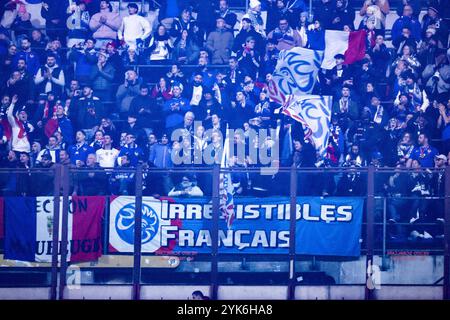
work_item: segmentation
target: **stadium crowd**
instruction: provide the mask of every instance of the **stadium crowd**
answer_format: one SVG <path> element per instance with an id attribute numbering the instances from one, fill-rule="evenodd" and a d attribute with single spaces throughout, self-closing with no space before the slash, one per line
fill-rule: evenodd
<path id="1" fill-rule="evenodd" d="M 251 129 L 279 129 L 279 165 L 303 167 L 364 167 L 368 165 L 412 168 L 409 174 L 391 174 L 377 182 L 378 192 L 394 196 L 400 195 L 418 198 L 432 195 L 444 196 L 443 169 L 450 164 L 450 65 L 448 5 L 445 0 L 426 2 L 425 15 L 420 15 L 420 0 L 318 0 L 310 16 L 307 0 L 249 0 L 247 12 L 230 11 L 228 0 L 151 1 L 146 16 L 134 2 L 127 5 L 128 15 L 118 13 L 117 3 L 104 0 L 44 0 L 41 13 L 45 21 L 45 29 L 33 28 L 24 1 L 9 1 L 1 8 L 0 47 L 0 79 L 1 85 L 0 118 L 0 168 L 49 168 L 58 163 L 82 170 L 71 181 L 71 190 L 75 195 L 133 194 L 135 172 L 88 171 L 103 168 L 134 168 L 140 163 L 162 169 L 175 167 L 170 155 L 187 145 L 191 150 L 213 148 L 218 165 L 226 128 L 243 129 L 233 135 L 234 145 L 263 147 L 248 137 Z M 320 71 L 314 94 L 333 96 L 331 131 L 325 158 L 318 157 L 312 141 L 305 141 L 301 124 L 275 112 L 280 106 L 270 100 L 267 90 L 280 51 L 298 46 L 322 51 L 325 45 L 324 35 L 327 30 L 367 30 L 366 56 L 353 65 L 344 65 L 344 55 L 335 55 L 336 67 Z M 211 193 L 210 178 L 201 174 L 172 174 L 159 172 L 145 174 L 145 192 L 150 195 L 197 196 Z M 366 191 L 364 175 L 356 172 L 341 175 L 326 174 L 312 177 L 310 172 L 298 176 L 299 195 L 363 195 Z M 51 174 L 37 174 L 0 175 L 1 195 L 52 195 Z M 251 173 L 233 173 L 232 178 L 237 195 L 255 195 L 262 190 L 272 194 L 288 194 L 289 187 L 283 174 L 267 176 Z M 395 199 L 388 205 L 392 221 L 438 212 L 441 219 L 443 207 L 437 209 L 430 202 Z M 231 167 L 259 167 L 258 161 L 246 152 L 243 157 L 232 156 Z M 386 33 L 386 18 L 394 6 L 399 14 L 390 31 Z M 183 140 L 171 141 L 171 135 L 177 129 L 184 129 Z M 413 169 L 424 168 L 439 168 L 439 174 L 427 174 Z M 263 143 L 266 148 L 273 148 L 274 141 L 268 137 Z M 354 28 L 357 14 L 361 22 Z M 428 232 L 419 232 L 420 236 L 427 237 Z"/>

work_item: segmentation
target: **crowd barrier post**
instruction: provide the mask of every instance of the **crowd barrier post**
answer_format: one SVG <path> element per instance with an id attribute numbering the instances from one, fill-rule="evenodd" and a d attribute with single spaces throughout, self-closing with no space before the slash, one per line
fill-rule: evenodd
<path id="1" fill-rule="evenodd" d="M 220 208 L 220 167 L 217 165 L 215 165 L 212 172 L 212 210 L 211 239 L 212 243 L 211 250 L 211 279 L 210 292 L 212 300 L 218 300 L 218 252 L 219 246 L 218 239 Z"/>
<path id="2" fill-rule="evenodd" d="M 445 202 L 444 207 L 445 211 L 444 234 L 444 273 L 443 298 L 446 300 L 450 300 L 450 243 L 449 238 L 450 240 L 450 166 L 447 166 L 445 170 Z"/>
<path id="3" fill-rule="evenodd" d="M 133 295 L 133 300 L 140 300 L 140 293 L 141 271 L 141 260 L 142 226 L 142 203 L 143 171 L 142 164 L 138 164 L 136 171 L 135 182 L 135 205 L 134 246 L 133 274 L 132 280 L 133 290 L 132 297 Z"/>
<path id="4" fill-rule="evenodd" d="M 70 186 L 69 171 L 69 166 L 66 165 L 61 167 L 62 173 L 62 180 L 61 178 L 63 194 L 62 222 L 62 226 L 61 231 L 62 231 L 61 238 L 61 267 L 60 271 L 59 292 L 59 300 L 63 300 L 64 296 L 64 289 L 66 285 L 66 279 L 68 263 L 67 264 L 68 230 L 69 201 L 69 190 Z"/>
<path id="5" fill-rule="evenodd" d="M 54 169 L 54 202 L 52 240 L 52 247 L 51 276 L 51 295 L 50 300 L 57 300 L 58 274 L 58 252 L 59 230 L 60 201 L 61 175 L 62 165 L 58 164 L 55 164 Z"/>
<path id="6" fill-rule="evenodd" d="M 367 191 L 366 214 L 366 269 L 364 270 L 366 275 L 365 294 L 365 300 L 372 300 L 374 297 L 374 292 L 372 286 L 369 286 L 369 282 L 372 281 L 371 276 L 371 272 L 368 272 L 373 269 L 374 236 L 374 215 L 375 209 L 374 186 L 374 180 L 375 168 L 372 164 L 368 167 L 367 184 Z"/>
<path id="7" fill-rule="evenodd" d="M 290 170 L 290 221 L 289 244 L 289 270 L 288 293 L 288 300 L 294 300 L 295 298 L 296 283 L 295 270 L 296 252 L 295 248 L 296 222 L 296 215 L 297 193 L 297 171 L 295 166 L 293 165 Z"/>

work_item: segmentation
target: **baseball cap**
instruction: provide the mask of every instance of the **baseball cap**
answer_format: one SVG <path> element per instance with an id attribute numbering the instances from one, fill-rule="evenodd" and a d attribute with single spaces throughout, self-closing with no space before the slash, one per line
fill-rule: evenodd
<path id="1" fill-rule="evenodd" d="M 440 159 L 445 161 L 446 162 L 447 161 L 447 157 L 445 155 L 441 154 L 440 155 L 436 155 L 435 158 L 436 159 Z"/>

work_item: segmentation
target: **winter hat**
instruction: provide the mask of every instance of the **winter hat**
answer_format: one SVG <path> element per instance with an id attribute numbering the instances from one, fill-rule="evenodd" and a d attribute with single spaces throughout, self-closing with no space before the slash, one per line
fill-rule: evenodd
<path id="1" fill-rule="evenodd" d="M 262 4 L 261 3 L 259 0 L 250 0 L 249 5 L 250 8 L 253 9 Z"/>

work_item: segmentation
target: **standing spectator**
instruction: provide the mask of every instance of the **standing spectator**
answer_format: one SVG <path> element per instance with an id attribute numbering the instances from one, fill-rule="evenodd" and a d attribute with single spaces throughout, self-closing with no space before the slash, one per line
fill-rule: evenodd
<path id="1" fill-rule="evenodd" d="M 333 12 L 334 8 L 333 3 L 331 0 L 321 0 L 321 2 L 318 7 L 314 17 L 314 19 L 319 21 L 323 29 L 328 29 L 331 27 L 333 18 Z"/>
<path id="2" fill-rule="evenodd" d="M 82 130 L 78 130 L 76 133 L 76 144 L 74 145 L 69 146 L 68 151 L 72 164 L 74 164 L 78 166 L 78 167 L 84 165 L 86 162 L 88 155 L 92 153 L 95 153 L 94 149 L 87 144 L 86 139 L 86 133 Z"/>
<path id="3" fill-rule="evenodd" d="M 85 86 L 83 89 L 83 95 L 78 101 L 76 105 L 76 113 L 77 129 L 82 129 L 89 141 L 91 139 L 95 131 L 94 127 L 98 124 L 104 115 L 104 108 L 102 103 L 98 97 L 94 96 L 92 88 L 89 86 Z"/>
<path id="4" fill-rule="evenodd" d="M 150 153 L 149 158 L 149 164 L 157 168 L 164 169 L 168 169 L 173 167 L 171 156 L 172 151 L 169 142 L 169 138 L 167 134 L 162 134 L 161 142 L 154 146 Z M 156 174 L 154 174 L 154 178 L 149 185 L 156 184 L 157 186 L 152 188 L 158 193 L 161 194 L 167 194 L 172 189 L 173 185 L 171 178 L 168 171 L 166 171 Z"/>
<path id="5" fill-rule="evenodd" d="M 280 18 L 278 28 L 269 33 L 268 39 L 273 39 L 277 41 L 277 50 L 288 50 L 294 47 L 302 47 L 302 40 L 300 35 L 298 31 L 294 29 L 290 26 L 287 18 Z"/>
<path id="6" fill-rule="evenodd" d="M 369 54 L 372 60 L 372 63 L 375 73 L 380 80 L 386 77 L 387 68 L 390 60 L 390 55 L 389 51 L 384 42 L 384 38 L 382 35 L 378 35 L 375 40 L 375 45 L 369 50 Z"/>
<path id="7" fill-rule="evenodd" d="M 120 164 L 122 161 L 122 157 L 126 156 L 128 160 L 130 163 L 130 165 L 134 167 L 138 165 L 138 163 L 143 161 L 143 156 L 144 154 L 142 148 L 138 145 L 136 143 L 136 136 L 132 133 L 127 133 L 126 138 L 126 143 L 120 150 L 118 157 L 118 163 Z"/>
<path id="8" fill-rule="evenodd" d="M 44 155 L 50 155 L 52 163 L 56 163 L 60 162 L 60 150 L 61 150 L 57 143 L 57 139 L 55 136 L 51 136 L 48 140 L 48 144 L 45 148 L 40 151 L 36 159 L 36 164 L 38 164 L 41 162 Z"/>
<path id="9" fill-rule="evenodd" d="M 165 128 L 169 134 L 177 127 L 183 123 L 184 114 L 191 109 L 189 102 L 186 98 L 182 97 L 183 88 L 182 84 L 174 83 L 172 86 L 172 91 L 173 97 L 169 100 L 166 101 L 163 107 L 163 114 L 165 118 Z"/>
<path id="10" fill-rule="evenodd" d="M 108 0 L 101 0 L 100 3 L 100 11 L 93 15 L 89 23 L 89 27 L 93 33 L 93 37 L 96 41 L 96 47 L 99 48 L 112 41 L 115 41 L 117 37 L 117 33 L 122 23 L 120 15 L 116 12 L 113 12 L 111 5 Z"/>
<path id="11" fill-rule="evenodd" d="M 10 125 L 12 130 L 11 141 L 11 147 L 12 151 L 17 152 L 30 152 L 30 140 L 29 135 L 34 131 L 34 127 L 28 120 L 28 116 L 27 112 L 23 109 L 18 112 L 18 114 L 14 115 L 15 107 L 18 100 L 18 96 L 12 96 L 11 103 L 7 111 L 8 121 Z"/>
<path id="12" fill-rule="evenodd" d="M 403 13 L 401 17 L 400 17 L 395 21 L 391 31 L 393 43 L 400 43 L 401 41 L 403 28 L 407 27 L 411 32 L 412 39 L 414 39 L 417 43 L 421 38 L 421 29 L 420 22 L 414 17 L 412 8 L 409 4 L 403 7 Z"/>
<path id="13" fill-rule="evenodd" d="M 90 83 L 90 78 L 93 71 L 95 65 L 98 61 L 96 54 L 95 45 L 95 39 L 87 39 L 84 44 L 80 43 L 72 47 L 69 54 L 69 58 L 70 62 L 75 63 L 74 78 L 80 82 L 80 85 L 85 85 Z"/>
<path id="14" fill-rule="evenodd" d="M 151 32 L 151 27 L 149 23 L 146 19 L 142 17 L 137 14 L 138 10 L 138 6 L 134 3 L 130 3 L 127 5 L 129 16 L 123 17 L 122 23 L 118 31 L 118 38 L 120 41 L 124 41 L 127 46 L 132 48 L 141 47 L 144 45 L 144 41 L 150 36 Z"/>
<path id="15" fill-rule="evenodd" d="M 31 43 L 29 39 L 27 38 L 23 38 L 20 43 L 21 45 L 21 50 L 17 52 L 15 56 L 13 61 L 13 65 L 17 65 L 17 61 L 20 59 L 24 59 L 26 63 L 28 72 L 31 74 L 35 75 L 38 70 L 40 66 L 40 58 L 37 53 L 32 50 L 31 47 Z"/>
<path id="16" fill-rule="evenodd" d="M 33 26 L 30 20 L 31 16 L 29 12 L 26 11 L 26 7 L 24 5 L 20 5 L 17 15 L 11 26 L 11 30 L 14 31 L 14 35 L 18 42 L 24 37 L 28 37 Z"/>
<path id="17" fill-rule="evenodd" d="M 47 63 L 38 70 L 34 79 L 34 82 L 37 87 L 37 94 L 53 92 L 56 96 L 61 97 L 63 93 L 64 87 L 66 83 L 63 70 L 56 62 L 56 57 L 53 55 L 48 55 L 47 58 Z"/>
<path id="18" fill-rule="evenodd" d="M 156 104 L 158 109 L 161 110 L 166 101 L 170 100 L 173 96 L 171 87 L 170 87 L 166 78 L 165 77 L 161 77 L 157 83 L 155 85 L 152 90 L 151 94 L 151 98 L 156 100 Z M 175 82 L 173 83 L 177 83 L 179 82 Z"/>
<path id="19" fill-rule="evenodd" d="M 411 168 L 412 164 L 414 160 L 418 161 L 421 167 L 430 168 L 434 166 L 434 158 L 438 153 L 437 149 L 429 145 L 428 136 L 424 133 L 419 135 L 417 142 L 418 142 L 418 146 L 415 147 L 411 153 L 411 155 L 407 162 L 407 167 Z"/>
<path id="20" fill-rule="evenodd" d="M 344 26 L 348 25 L 353 27 L 355 18 L 355 11 L 353 7 L 349 4 L 349 0 L 336 0 L 336 4 L 334 9 L 331 15 L 331 19 L 330 28 L 334 30 L 343 30 Z"/>
<path id="21" fill-rule="evenodd" d="M 219 0 L 219 8 L 216 12 L 216 16 L 219 17 L 223 18 L 225 21 L 225 28 L 230 31 L 233 32 L 237 21 L 237 17 L 236 14 L 230 11 L 229 6 L 228 0 Z"/>
<path id="22" fill-rule="evenodd" d="M 447 23 L 440 15 L 440 8 L 439 4 L 435 1 L 430 1 L 430 4 L 428 8 L 427 14 L 423 17 L 422 22 L 422 34 L 425 34 L 426 30 L 430 27 L 434 27 L 436 30 L 436 35 L 443 44 L 447 45 L 448 41 L 448 37 L 449 31 Z M 448 4 L 445 5 L 448 6 Z"/>
<path id="23" fill-rule="evenodd" d="M 211 60 L 212 64 L 223 64 L 227 63 L 229 58 L 230 58 L 234 39 L 232 32 L 231 32 L 225 28 L 225 21 L 223 17 L 218 17 L 216 23 L 217 29 L 209 34 L 206 43 L 206 47 L 212 54 L 212 58 Z"/>
<path id="24" fill-rule="evenodd" d="M 67 43 L 67 47 L 71 47 L 78 43 L 83 42 L 87 39 L 89 32 L 89 27 L 90 17 L 85 0 L 77 0 L 75 3 L 70 5 L 67 9 L 67 14 L 71 15 L 67 19 L 67 27 L 69 31 L 67 35 L 68 40 Z"/>
<path id="25" fill-rule="evenodd" d="M 117 104 L 121 118 L 125 118 L 129 111 L 132 99 L 138 95 L 140 91 L 140 84 L 137 73 L 133 70 L 129 70 L 125 72 L 125 79 L 124 83 L 120 85 L 117 91 L 116 96 Z"/>
<path id="26" fill-rule="evenodd" d="M 131 102 L 130 107 L 129 114 L 133 114 L 138 116 L 138 122 L 142 125 L 147 128 L 151 128 L 155 129 L 161 119 L 160 114 L 160 110 L 156 109 L 154 101 L 151 97 L 149 92 L 149 88 L 145 85 L 141 85 L 139 95 L 133 98 Z"/>
<path id="27" fill-rule="evenodd" d="M 260 33 L 263 37 L 265 36 L 264 23 L 264 22 L 261 15 L 261 2 L 258 0 L 249 0 L 249 8 L 247 12 L 243 17 L 244 18 L 249 18 L 253 27 L 255 28 L 256 32 Z"/>
<path id="28" fill-rule="evenodd" d="M 66 10 L 68 6 L 69 1 L 65 0 L 46 0 L 42 2 L 41 15 L 46 21 L 46 28 L 48 37 L 52 39 L 59 39 L 60 41 L 65 43 L 66 34 L 66 30 L 65 26 L 66 22 Z"/>
<path id="29" fill-rule="evenodd" d="M 237 53 L 245 46 L 246 40 L 250 37 L 254 37 L 256 44 L 255 46 L 257 51 L 263 52 L 265 47 L 265 43 L 263 38 L 260 33 L 257 32 L 253 26 L 250 19 L 243 17 L 241 23 L 241 29 L 237 35 L 234 41 L 233 48 L 233 52 Z"/>
<path id="30" fill-rule="evenodd" d="M 261 56 L 259 52 L 255 50 L 255 46 L 256 42 L 254 38 L 250 37 L 246 40 L 245 46 L 238 52 L 237 56 L 237 60 L 239 64 L 240 69 L 243 71 L 244 75 L 249 75 L 253 80 L 257 78 L 258 71 L 261 65 Z"/>
<path id="31" fill-rule="evenodd" d="M 102 148 L 97 150 L 96 153 L 96 160 L 101 168 L 114 168 L 117 159 L 120 151 L 115 148 L 113 148 L 113 141 L 111 136 L 109 135 L 104 135 L 104 139 Z"/>
<path id="32" fill-rule="evenodd" d="M 444 101 L 449 94 L 450 90 L 450 49 L 446 54 L 445 50 L 437 49 L 435 54 L 433 63 L 426 66 L 422 74 L 422 78 L 425 85 L 426 90 L 429 94 L 431 100 Z"/>
<path id="33" fill-rule="evenodd" d="M 98 57 L 97 64 L 92 67 L 92 71 L 90 77 L 92 84 L 92 88 L 95 92 L 98 98 L 103 101 L 112 101 L 112 94 L 111 90 L 115 74 L 115 70 L 111 63 L 108 60 L 108 54 L 101 52 L 99 52 Z"/>
<path id="34" fill-rule="evenodd" d="M 199 31 L 199 27 L 196 21 L 192 17 L 192 11 L 189 7 L 182 10 L 180 17 L 174 18 L 171 28 L 171 36 L 176 40 L 180 39 L 181 35 L 184 30 L 188 31 L 188 33 L 192 35 L 197 43 L 201 40 L 199 39 L 195 39 L 198 35 Z"/>

